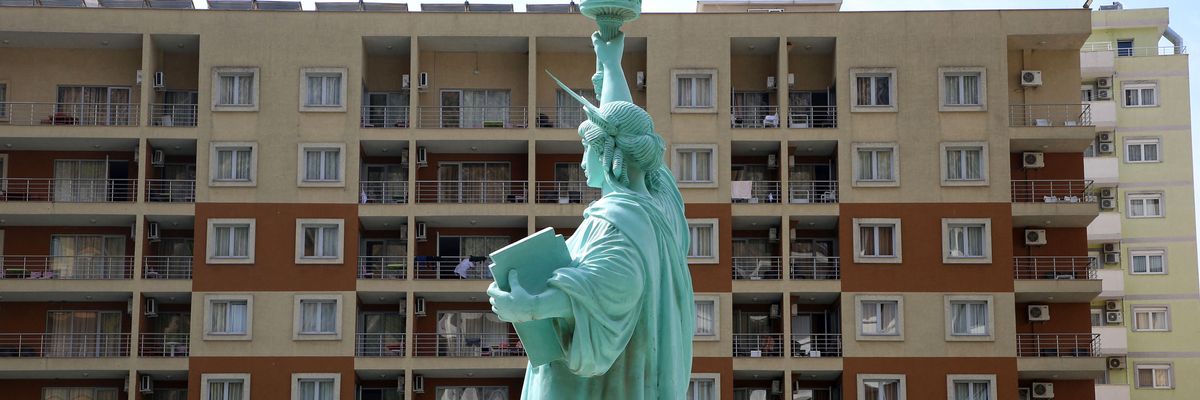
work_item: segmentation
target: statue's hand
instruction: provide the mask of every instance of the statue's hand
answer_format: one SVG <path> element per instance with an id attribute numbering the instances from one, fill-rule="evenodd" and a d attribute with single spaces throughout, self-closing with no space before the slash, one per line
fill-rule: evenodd
<path id="1" fill-rule="evenodd" d="M 534 320 L 534 311 L 538 297 L 526 291 L 519 283 L 517 270 L 512 270 L 509 275 L 510 291 L 506 292 L 500 289 L 495 281 L 489 286 L 487 293 L 490 297 L 489 301 L 492 306 L 492 311 L 502 320 L 513 323 L 525 322 Z"/>
<path id="2" fill-rule="evenodd" d="M 592 42 L 599 61 L 604 62 L 619 62 L 623 54 L 624 42 L 624 33 L 619 31 L 612 40 L 606 41 L 602 38 L 601 32 L 597 31 L 592 34 Z"/>

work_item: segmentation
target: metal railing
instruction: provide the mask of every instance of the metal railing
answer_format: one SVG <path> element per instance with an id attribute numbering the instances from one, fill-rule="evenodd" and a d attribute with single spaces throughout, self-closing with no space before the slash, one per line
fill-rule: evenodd
<path id="1" fill-rule="evenodd" d="M 812 333 L 808 334 L 792 334 L 791 351 L 793 357 L 841 357 L 843 349 L 842 336 L 840 333 Z"/>
<path id="2" fill-rule="evenodd" d="M 401 332 L 397 333 L 356 333 L 356 345 L 355 356 L 360 357 L 401 357 L 405 356 L 405 333 Z"/>
<path id="3" fill-rule="evenodd" d="M 139 104 L 133 103 L 69 103 L 25 102 L 0 102 L 0 124 L 31 126 L 29 125 L 93 126 L 138 126 Z"/>
<path id="4" fill-rule="evenodd" d="M 840 257 L 834 256 L 792 256 L 790 260 L 790 279 L 795 280 L 835 280 L 840 279 Z"/>
<path id="5" fill-rule="evenodd" d="M 1 277 L 5 279 L 46 279 L 69 280 L 119 280 L 132 279 L 133 256 L 40 256 L 5 255 L 0 257 L 0 265 L 3 269 Z"/>
<path id="6" fill-rule="evenodd" d="M 195 202 L 195 191 L 196 183 L 194 179 L 180 180 L 182 179 L 146 179 L 146 201 L 151 202 L 191 203 Z"/>
<path id="7" fill-rule="evenodd" d="M 783 354 L 783 333 L 757 334 L 751 334 L 733 333 L 733 357 L 781 357 Z"/>
<path id="8" fill-rule="evenodd" d="M 137 179 L 87 179 L 65 178 L 5 178 L 0 180 L 0 201 L 59 202 L 87 203 L 108 202 L 131 202 L 136 199 Z"/>
<path id="9" fill-rule="evenodd" d="M 838 203 L 838 182 L 834 180 L 800 180 L 800 181 L 788 181 L 789 193 L 789 202 L 794 203 Z"/>
<path id="10" fill-rule="evenodd" d="M 1092 180 L 1011 180 L 1012 202 L 1067 203 L 1097 203 L 1097 197 L 1090 192 Z"/>
<path id="11" fill-rule="evenodd" d="M 409 106 L 361 106 L 361 126 L 364 128 L 409 128 Z"/>
<path id="12" fill-rule="evenodd" d="M 358 268 L 357 279 L 366 279 L 393 280 L 407 279 L 407 257 L 403 256 L 358 256 Z"/>
<path id="13" fill-rule="evenodd" d="M 837 106 L 789 106 L 788 127 L 797 129 L 818 128 L 837 128 Z"/>
<path id="14" fill-rule="evenodd" d="M 1082 256 L 1018 256 L 1013 258 L 1014 274 L 1014 279 L 1023 280 L 1086 279 L 1098 279 L 1096 260 L 1090 257 Z"/>
<path id="15" fill-rule="evenodd" d="M 1010 105 L 1009 123 L 1011 127 L 1051 127 L 1074 126 L 1093 126 L 1091 115 L 1091 109 L 1090 104 L 1014 104 Z"/>
<path id="16" fill-rule="evenodd" d="M 600 198 L 601 194 L 600 189 L 589 187 L 586 181 L 542 181 L 536 183 L 536 202 L 541 203 L 576 204 L 588 204 Z"/>
<path id="17" fill-rule="evenodd" d="M 1119 57 L 1137 57 L 1160 56 L 1180 55 L 1187 54 L 1187 50 L 1186 46 L 1164 46 L 1160 47 L 1145 47 L 1123 48 L 1116 48 L 1116 55 Z"/>
<path id="18" fill-rule="evenodd" d="M 1106 51 L 1110 51 L 1114 50 L 1114 44 L 1111 42 L 1085 42 L 1081 47 L 1080 52 L 1091 52 Z"/>
<path id="19" fill-rule="evenodd" d="M 406 181 L 360 181 L 360 202 L 363 204 L 405 204 L 408 200 L 408 187 Z"/>
<path id="20" fill-rule="evenodd" d="M 1095 357 L 1100 356 L 1100 343 L 1099 334 L 1087 333 L 1051 333 L 1047 334 L 1017 333 L 1017 357 Z"/>
<path id="21" fill-rule="evenodd" d="M 14 333 L 10 334 L 0 334 L 0 358 L 7 357 L 38 358 L 94 358 L 125 357 L 129 356 L 131 334 L 126 333 Z"/>
<path id="22" fill-rule="evenodd" d="M 416 199 L 418 203 L 523 203 L 527 202 L 528 181 L 417 181 L 416 185 L 417 195 Z"/>
<path id="23" fill-rule="evenodd" d="M 527 128 L 527 107 L 509 107 L 418 107 L 418 128 Z"/>
<path id="24" fill-rule="evenodd" d="M 194 127 L 197 125 L 198 113 L 198 105 L 194 104 L 175 104 L 153 103 L 150 106 L 151 119 L 150 122 L 152 126 L 173 127 Z"/>
<path id="25" fill-rule="evenodd" d="M 143 357 L 185 357 L 189 356 L 189 334 L 185 333 L 140 333 L 138 343 L 138 356 Z"/>
<path id="26" fill-rule="evenodd" d="M 732 259 L 732 278 L 735 280 L 777 280 L 782 279 L 783 274 L 781 257 L 776 256 L 754 257 L 742 257 L 734 256 Z"/>
<path id="27" fill-rule="evenodd" d="M 780 120 L 778 112 L 779 106 L 770 105 L 766 106 L 731 106 L 731 128 L 778 128 L 780 125 Z"/>
<path id="28" fill-rule="evenodd" d="M 143 273 L 142 278 L 147 279 L 191 279 L 193 267 L 193 256 L 145 256 L 143 260 Z"/>
<path id="29" fill-rule="evenodd" d="M 574 107 L 538 107 L 535 122 L 535 127 L 540 128 L 577 129 L 582 122 L 587 119 L 581 107 L 576 106 Z"/>
<path id="30" fill-rule="evenodd" d="M 766 204 L 782 203 L 781 188 L 781 182 L 777 181 L 732 181 L 731 197 L 731 201 L 737 203 Z"/>
<path id="31" fill-rule="evenodd" d="M 442 260 L 438 261 L 418 260 L 414 262 L 414 274 L 415 279 L 426 280 L 488 280 L 492 279 L 492 275 L 488 267 L 490 261 L 480 261 L 472 262 L 469 267 L 464 267 L 461 260 Z"/>
<path id="32" fill-rule="evenodd" d="M 516 333 L 469 333 L 458 332 L 451 334 L 427 333 L 414 333 L 414 356 L 421 357 L 522 357 L 526 355 L 525 350 Z"/>

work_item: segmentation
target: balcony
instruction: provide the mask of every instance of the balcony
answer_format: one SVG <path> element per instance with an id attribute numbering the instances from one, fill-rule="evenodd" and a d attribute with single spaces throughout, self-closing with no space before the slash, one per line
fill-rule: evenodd
<path id="1" fill-rule="evenodd" d="M 356 344 L 355 357 L 404 357 L 405 353 L 405 335 L 402 331 L 397 333 L 356 333 Z"/>
<path id="2" fill-rule="evenodd" d="M 409 106 L 405 105 L 394 105 L 390 106 L 380 105 L 364 105 L 361 109 L 362 120 L 360 125 L 364 128 L 408 128 L 410 119 L 409 114 Z M 403 97 L 407 100 L 407 95 Z"/>
<path id="3" fill-rule="evenodd" d="M 416 181 L 417 203 L 464 203 L 487 204 L 522 203 L 527 201 L 528 181 L 441 181 Z"/>
<path id="4" fill-rule="evenodd" d="M 137 179 L 90 179 L 68 178 L 6 178 L 0 180 L 0 188 L 5 188 L 0 194 L 0 200 L 5 201 L 40 202 L 85 203 L 130 202 L 135 200 Z"/>
<path id="5" fill-rule="evenodd" d="M 400 280 L 406 279 L 407 273 L 407 257 L 403 256 L 358 256 L 358 268 L 357 279 Z"/>
<path id="6" fill-rule="evenodd" d="M 1009 110 L 1009 127 L 1063 127 L 1092 126 L 1091 111 L 1090 104 L 1012 104 Z"/>
<path id="7" fill-rule="evenodd" d="M 195 203 L 195 191 L 196 183 L 194 179 L 146 179 L 146 201 L 157 203 Z"/>
<path id="8" fill-rule="evenodd" d="M 823 128 L 828 129 L 837 128 L 837 106 L 790 106 L 788 116 L 788 127 L 795 129 Z"/>
<path id="9" fill-rule="evenodd" d="M 418 128 L 449 128 L 472 129 L 490 128 L 511 129 L 523 129 L 528 127 L 527 120 L 527 107 L 502 106 L 494 107 L 437 107 L 418 107 Z"/>
<path id="10" fill-rule="evenodd" d="M 198 105 L 193 103 L 191 104 L 175 104 L 153 103 L 150 106 L 150 122 L 152 126 L 161 127 L 196 127 L 198 118 Z"/>
<path id="11" fill-rule="evenodd" d="M 1090 193 L 1092 181 L 1088 180 L 1012 180 L 1011 184 L 1012 192 L 1012 203 L 1096 203 L 1099 199 Z"/>
<path id="12" fill-rule="evenodd" d="M 735 181 L 731 183 L 731 201 L 735 203 L 762 204 L 777 204 L 781 202 L 781 182 L 777 181 Z"/>
<path id="13" fill-rule="evenodd" d="M 768 333 L 764 334 L 758 333 L 733 333 L 733 357 L 781 357 L 783 354 L 783 333 Z"/>
<path id="14" fill-rule="evenodd" d="M 143 279 L 156 279 L 183 280 L 192 279 L 193 261 L 193 256 L 145 256 L 143 260 Z"/>
<path id="15" fill-rule="evenodd" d="M 1087 227 L 1099 212 L 1097 196 L 1092 193 L 1091 188 L 1092 182 L 1087 180 L 1011 180 L 1012 215 L 1015 227 L 1039 226 L 1072 227 Z"/>
<path id="16" fill-rule="evenodd" d="M 795 180 L 789 182 L 789 202 L 793 204 L 824 203 L 838 203 L 838 182 L 835 180 Z"/>
<path id="17" fill-rule="evenodd" d="M 1130 385 L 1102 384 L 1097 384 L 1095 387 L 1095 400 L 1130 400 L 1131 398 Z"/>
<path id="18" fill-rule="evenodd" d="M 360 203 L 365 204 L 405 204 L 408 200 L 408 187 L 406 181 L 360 181 Z"/>
<path id="19" fill-rule="evenodd" d="M 1017 335 L 1017 357 L 1100 357 L 1099 335 L 1090 333 L 1080 333 L 1076 334 L 1066 333 L 1044 334 L 1021 333 Z"/>
<path id="20" fill-rule="evenodd" d="M 742 257 L 732 256 L 733 274 L 732 278 L 735 280 L 777 280 L 782 279 L 783 275 L 782 266 L 782 257 L 775 256 L 761 257 Z"/>
<path id="21" fill-rule="evenodd" d="M 138 357 L 164 357 L 168 358 L 185 357 L 189 357 L 189 334 L 183 333 L 143 333 L 139 335 L 138 346 Z"/>
<path id="22" fill-rule="evenodd" d="M 1145 47 L 1123 48 L 1118 48 L 1116 52 L 1118 57 L 1150 57 L 1159 56 L 1182 55 L 1187 54 L 1187 50 L 1186 46 L 1163 46 L 1159 47 Z"/>
<path id="23" fill-rule="evenodd" d="M 576 106 L 570 107 L 539 107 L 536 109 L 537 113 L 536 128 L 568 129 L 577 129 L 582 122 L 587 119 L 581 107 Z"/>
<path id="24" fill-rule="evenodd" d="M 1014 290 L 1017 302 L 1077 302 L 1084 303 L 1092 301 L 1101 291 L 1102 282 L 1097 278 L 1095 262 L 1089 257 L 1051 256 L 1035 256 L 1033 257 L 1014 257 Z"/>
<path id="25" fill-rule="evenodd" d="M 443 257 L 418 257 L 415 263 L 415 279 L 422 280 L 491 280 L 492 276 L 485 259 L 478 259 L 474 261 L 466 257 L 447 260 Z M 467 266 L 463 261 L 471 263 Z"/>
<path id="26" fill-rule="evenodd" d="M 64 126 L 137 126 L 139 118 L 139 104 L 135 103 L 54 103 L 32 102 L 0 102 L 0 124 L 27 126 L 43 125 Z"/>
<path id="27" fill-rule="evenodd" d="M 1127 328 L 1121 324 L 1114 326 L 1092 326 L 1092 333 L 1098 336 L 1100 352 L 1105 355 L 1125 355 L 1128 351 L 1128 347 Z"/>
<path id="28" fill-rule="evenodd" d="M 130 348 L 130 334 L 122 333 L 10 333 L 0 335 L 0 357 L 41 358 L 99 358 L 128 357 Z"/>
<path id="29" fill-rule="evenodd" d="M 1089 104 L 1013 104 L 1009 106 L 1010 151 L 1015 152 L 1029 151 L 1050 152 L 1081 152 L 1095 140 L 1096 129 L 1092 117 L 1092 110 Z"/>
<path id="30" fill-rule="evenodd" d="M 836 280 L 840 279 L 840 257 L 832 256 L 792 256 L 790 259 L 790 279 L 795 280 Z"/>
<path id="31" fill-rule="evenodd" d="M 778 128 L 780 124 L 778 111 L 779 107 L 774 105 L 766 105 L 762 106 L 731 106 L 731 127 L 737 129 L 749 129 Z"/>
<path id="32" fill-rule="evenodd" d="M 813 358 L 822 357 L 842 357 L 843 346 L 842 341 L 842 334 L 838 333 L 811 333 L 809 334 L 793 334 L 791 346 L 792 352 L 792 357 L 809 357 Z"/>
<path id="33" fill-rule="evenodd" d="M 1021 280 L 1063 280 L 1086 279 L 1091 280 L 1098 279 L 1095 260 L 1089 257 L 1039 256 L 1014 257 L 1013 261 L 1014 269 L 1014 279 Z"/>
<path id="34" fill-rule="evenodd" d="M 1114 75 L 1115 67 L 1115 54 L 1112 42 L 1094 42 L 1090 43 L 1085 43 L 1080 50 L 1080 59 L 1081 77 L 1085 80 L 1103 77 L 1110 77 Z"/>
<path id="35" fill-rule="evenodd" d="M 522 357 L 526 355 L 523 345 L 516 333 L 482 333 L 456 332 L 452 334 L 430 333 L 414 333 L 414 356 L 421 357 L 467 357 L 471 358 L 488 357 Z"/>
<path id="36" fill-rule="evenodd" d="M 50 280 L 125 280 L 132 279 L 133 256 L 36 256 L 5 255 L 0 257 L 0 264 L 3 268 L 3 272 L 0 276 L 5 279 Z"/>
<path id="37" fill-rule="evenodd" d="M 601 194 L 600 189 L 589 187 L 586 181 L 540 181 L 536 183 L 536 200 L 538 203 L 553 204 L 588 204 L 600 198 Z"/>

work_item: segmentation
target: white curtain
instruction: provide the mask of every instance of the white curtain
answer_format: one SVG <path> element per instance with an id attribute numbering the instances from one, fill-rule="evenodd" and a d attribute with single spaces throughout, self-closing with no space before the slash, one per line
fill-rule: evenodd
<path id="1" fill-rule="evenodd" d="M 987 382 L 955 382 L 954 389 L 955 400 L 993 400 L 989 398 L 990 392 Z"/>
<path id="2" fill-rule="evenodd" d="M 711 153 L 708 151 L 681 151 L 676 154 L 681 158 L 679 164 L 682 181 L 711 181 L 710 161 Z"/>
<path id="3" fill-rule="evenodd" d="M 310 257 L 338 257 L 337 247 L 339 240 L 338 234 L 340 229 L 335 225 L 321 226 L 306 226 L 304 229 L 305 238 L 304 245 L 304 255 Z"/>
<path id="4" fill-rule="evenodd" d="M 501 345 L 509 343 L 509 324 L 500 320 L 494 313 L 472 312 L 446 312 L 439 318 L 438 327 L 438 332 L 445 341 L 447 353 L 452 356 L 479 356 L 483 347 L 494 349 Z"/>
<path id="5" fill-rule="evenodd" d="M 209 398 L 203 400 L 242 400 L 243 383 L 240 381 L 210 381 L 209 386 Z"/>
<path id="6" fill-rule="evenodd" d="M 118 400 L 118 392 L 116 388 L 103 388 L 75 387 L 73 388 L 43 388 L 42 393 L 42 400 Z"/>
<path id="7" fill-rule="evenodd" d="M 313 332 L 332 333 L 336 331 L 335 323 L 337 310 L 335 301 L 301 301 L 302 311 L 302 332 L 315 333 Z"/>
<path id="8" fill-rule="evenodd" d="M 511 242 L 510 238 L 506 236 L 465 236 L 460 238 L 460 256 L 467 257 L 485 257 L 505 246 Z"/>
<path id="9" fill-rule="evenodd" d="M 74 279 L 116 279 L 124 276 L 125 237 L 119 236 L 80 235 L 52 235 L 51 253 L 53 257 L 52 272 L 61 278 Z"/>
<path id="10" fill-rule="evenodd" d="M 340 179 L 340 175 L 338 170 L 340 157 L 340 151 L 336 149 L 317 149 L 305 151 L 305 180 L 312 181 L 335 181 Z"/>
<path id="11" fill-rule="evenodd" d="M 584 119 L 584 114 L 581 107 L 572 96 L 559 88 L 556 92 L 556 109 L 554 123 L 554 127 L 561 128 L 576 128 Z M 593 104 L 596 104 L 596 95 L 593 89 L 575 89 L 574 91 Z"/>
<path id="12" fill-rule="evenodd" d="M 238 149 L 226 149 L 218 150 L 217 158 L 218 168 L 218 180 L 248 180 L 250 175 L 250 170 L 251 150 L 247 148 L 242 148 Z"/>
<path id="13" fill-rule="evenodd" d="M 334 400 L 333 384 L 333 380 L 301 380 L 299 383 L 301 395 L 301 400 Z"/>
<path id="14" fill-rule="evenodd" d="M 690 400 L 718 400 L 718 395 L 715 390 L 715 382 L 710 379 L 692 379 L 689 384 L 685 399 Z"/>
<path id="15" fill-rule="evenodd" d="M 899 400 L 899 382 L 895 380 L 867 380 L 863 382 L 864 400 Z"/>
<path id="16" fill-rule="evenodd" d="M 94 202 L 105 201 L 107 197 L 108 175 L 107 164 L 106 160 L 55 160 L 55 175 L 54 200 L 62 202 Z"/>
<path id="17" fill-rule="evenodd" d="M 307 80 L 308 82 L 308 95 L 306 101 L 308 105 L 338 105 L 340 98 L 340 76 L 336 75 L 310 75 Z"/>
<path id="18" fill-rule="evenodd" d="M 509 108 L 511 104 L 511 92 L 507 90 L 462 90 L 462 127 L 473 128 L 482 128 L 485 122 L 501 122 L 505 127 L 509 126 Z"/>
<path id="19" fill-rule="evenodd" d="M 221 91 L 220 96 L 220 104 L 229 105 L 247 105 L 251 104 L 251 95 L 253 79 L 253 74 L 226 74 L 220 76 Z"/>
<path id="20" fill-rule="evenodd" d="M 864 302 L 862 305 L 862 332 L 870 334 L 890 334 L 894 333 L 897 326 L 897 302 Z"/>
<path id="21" fill-rule="evenodd" d="M 951 320 L 953 333 L 964 335 L 985 335 L 988 329 L 987 322 L 987 307 L 986 302 L 959 302 L 951 304 Z"/>
<path id="22" fill-rule="evenodd" d="M 690 256 L 695 257 L 707 257 L 712 255 L 712 236 L 713 234 L 711 225 L 706 225 L 702 226 L 690 226 L 691 239 L 690 241 L 691 247 Z"/>
<path id="23" fill-rule="evenodd" d="M 695 301 L 695 310 L 696 314 L 695 329 L 694 335 L 699 336 L 710 336 L 715 334 L 714 329 L 714 322 L 716 319 L 715 303 L 711 301 Z"/>
<path id="24" fill-rule="evenodd" d="M 966 74 L 964 75 L 946 75 L 944 84 L 945 90 L 945 103 L 949 105 L 976 105 L 980 104 L 979 93 L 979 75 L 975 74 Z"/>
<path id="25" fill-rule="evenodd" d="M 885 149 L 863 149 L 859 151 L 859 180 L 889 180 L 893 179 L 892 164 L 892 151 Z"/>
<path id="26" fill-rule="evenodd" d="M 242 301 L 223 301 L 210 303 L 212 308 L 210 326 L 212 332 L 229 333 L 246 333 L 246 325 L 247 303 Z"/>
<path id="27" fill-rule="evenodd" d="M 984 232 L 983 227 L 977 226 L 956 226 L 950 228 L 950 252 L 952 257 L 978 257 L 983 256 L 984 238 Z"/>
<path id="28" fill-rule="evenodd" d="M 677 95 L 676 104 L 685 107 L 694 107 L 703 108 L 712 106 L 712 100 L 709 95 L 711 92 L 711 77 L 707 76 L 679 76 L 677 84 Z"/>
<path id="29" fill-rule="evenodd" d="M 249 231 L 249 226 L 217 226 L 215 235 L 216 242 L 216 255 L 223 257 L 248 257 Z"/>
<path id="30" fill-rule="evenodd" d="M 947 178 L 951 180 L 978 180 L 982 179 L 982 162 L 980 150 L 964 149 L 952 149 L 947 151 Z"/>

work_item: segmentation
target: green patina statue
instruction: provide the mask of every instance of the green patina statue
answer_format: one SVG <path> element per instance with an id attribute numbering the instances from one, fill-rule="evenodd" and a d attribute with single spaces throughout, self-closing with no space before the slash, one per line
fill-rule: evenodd
<path id="1" fill-rule="evenodd" d="M 589 186 L 602 189 L 602 197 L 587 208 L 583 221 L 565 245 L 570 261 L 552 268 L 544 283 L 519 265 L 509 265 L 488 290 L 493 310 L 502 320 L 513 322 L 524 341 L 542 323 L 550 334 L 535 336 L 554 343 L 524 343 L 531 360 L 526 372 L 522 400 L 619 399 L 682 399 L 686 395 L 691 369 L 694 316 L 693 292 L 686 258 L 689 237 L 682 199 L 673 177 L 663 161 L 665 142 L 655 133 L 650 115 L 635 105 L 621 66 L 624 43 L 621 25 L 640 16 L 641 0 L 584 0 L 580 7 L 583 14 L 596 20 L 599 30 L 591 36 L 597 57 L 597 73 L 593 79 L 600 102 L 599 108 L 577 96 L 588 118 L 578 129 L 584 145 L 583 165 Z M 554 249 L 509 252 L 532 264 L 544 263 Z M 548 241 L 525 247 L 540 249 Z"/>

